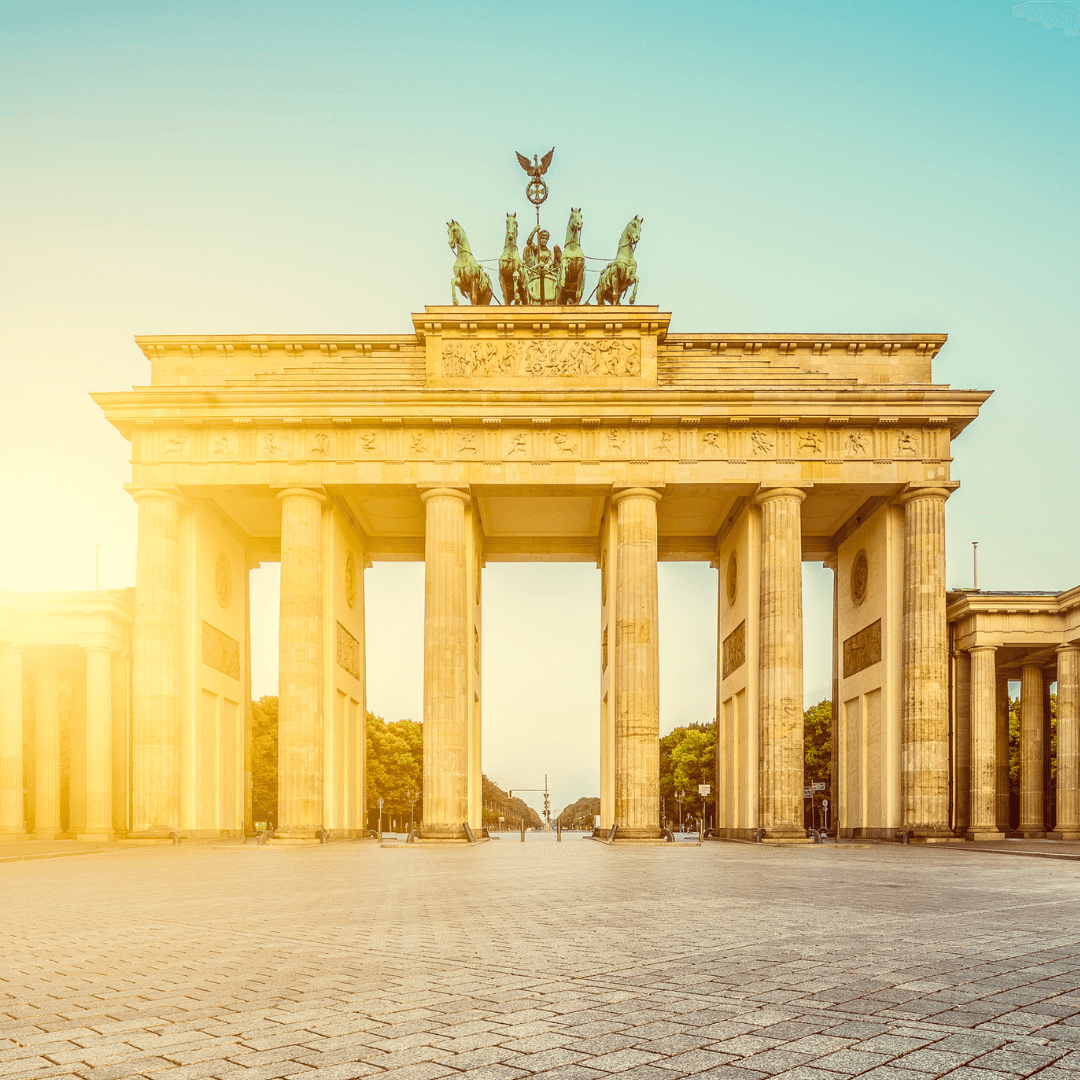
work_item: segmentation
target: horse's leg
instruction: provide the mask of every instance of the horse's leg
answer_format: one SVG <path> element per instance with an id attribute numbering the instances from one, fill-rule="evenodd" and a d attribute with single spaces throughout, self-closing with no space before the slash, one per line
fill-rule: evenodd
<path id="1" fill-rule="evenodd" d="M 457 278 L 452 275 L 451 282 L 452 302 L 456 307 L 459 303 L 457 292 Z"/>
<path id="2" fill-rule="evenodd" d="M 628 302 L 631 306 L 635 304 L 638 286 L 638 279 L 635 273 L 627 284 L 633 284 L 633 290 Z"/>

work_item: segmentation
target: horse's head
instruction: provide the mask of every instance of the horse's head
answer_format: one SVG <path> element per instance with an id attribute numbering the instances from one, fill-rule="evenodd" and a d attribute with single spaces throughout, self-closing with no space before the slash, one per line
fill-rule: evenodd
<path id="1" fill-rule="evenodd" d="M 583 223 L 581 208 L 571 208 L 567 231 L 568 242 L 572 235 L 575 239 L 579 239 Z"/>
<path id="2" fill-rule="evenodd" d="M 458 244 L 460 243 L 461 233 L 460 227 L 454 219 L 447 223 L 448 231 L 448 240 L 451 250 L 456 250 Z"/>
<path id="3" fill-rule="evenodd" d="M 640 239 L 641 229 L 641 225 L 643 222 L 643 218 L 636 216 L 627 225 L 623 235 L 626 240 L 634 247 Z"/>
<path id="4" fill-rule="evenodd" d="M 506 240 L 511 243 L 516 244 L 518 233 L 518 227 L 516 219 L 516 212 L 514 213 L 507 213 L 506 228 Z"/>

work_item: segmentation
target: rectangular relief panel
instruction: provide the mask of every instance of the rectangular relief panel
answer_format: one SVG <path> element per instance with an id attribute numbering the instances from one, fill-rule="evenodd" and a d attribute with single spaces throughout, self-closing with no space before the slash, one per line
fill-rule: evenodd
<path id="1" fill-rule="evenodd" d="M 722 662 L 723 678 L 727 678 L 742 666 L 745 662 L 745 632 L 746 624 L 744 619 L 723 641 L 723 653 Z"/>
<path id="2" fill-rule="evenodd" d="M 848 678 L 880 662 L 882 658 L 882 623 L 880 618 L 843 642 L 843 668 L 844 678 Z"/>
<path id="3" fill-rule="evenodd" d="M 203 620 L 202 625 L 202 645 L 201 650 L 202 662 L 214 669 L 234 679 L 240 680 L 240 646 L 238 641 Z"/>
<path id="4" fill-rule="evenodd" d="M 360 646 L 358 641 L 339 621 L 336 626 L 336 663 L 356 679 L 360 679 Z"/>

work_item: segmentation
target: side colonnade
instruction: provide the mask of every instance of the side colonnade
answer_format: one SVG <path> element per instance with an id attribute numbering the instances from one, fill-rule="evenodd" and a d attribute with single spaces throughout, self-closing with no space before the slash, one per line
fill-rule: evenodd
<path id="1" fill-rule="evenodd" d="M 973 840 L 995 840 L 1009 834 L 1032 838 L 1080 839 L 1080 587 L 1061 593 L 964 591 L 950 594 L 948 613 L 952 645 L 953 713 L 958 760 L 967 766 L 968 775 L 958 775 L 957 828 Z M 1019 799 L 1010 803 L 1010 682 L 1019 682 Z M 1053 719 L 1056 723 L 1056 773 L 1052 772 Z M 1057 681 L 1056 719 L 1052 717 L 1051 687 Z"/>

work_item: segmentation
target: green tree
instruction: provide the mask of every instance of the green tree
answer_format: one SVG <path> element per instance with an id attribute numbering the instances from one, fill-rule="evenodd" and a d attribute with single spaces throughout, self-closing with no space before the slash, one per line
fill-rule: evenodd
<path id="1" fill-rule="evenodd" d="M 714 815 L 716 778 L 716 732 L 714 723 L 707 725 L 692 723 L 675 729 L 660 739 L 660 790 L 666 818 L 677 821 L 680 809 L 674 795 L 679 791 L 684 791 L 683 818 L 688 814 L 701 815 L 702 803 L 698 790 L 699 784 L 710 784 L 714 792 L 704 800 L 706 816 Z"/>
<path id="2" fill-rule="evenodd" d="M 592 828 L 595 818 L 600 812 L 600 799 L 596 797 L 582 797 L 563 809 L 556 819 L 557 822 L 561 821 L 563 828 Z"/>
<path id="3" fill-rule="evenodd" d="M 252 809 L 254 821 L 271 822 L 277 823 L 278 799 L 278 697 L 274 695 L 265 695 L 252 703 L 251 760 L 252 774 Z"/>
<path id="4" fill-rule="evenodd" d="M 832 716 L 832 702 L 826 699 L 804 711 L 804 783 L 808 786 L 815 782 L 829 783 L 832 751 L 831 742 Z"/>
<path id="5" fill-rule="evenodd" d="M 421 723 L 406 719 L 386 723 L 384 719 L 368 712 L 366 718 L 366 798 L 369 811 L 378 811 L 378 798 L 384 799 L 383 813 L 400 816 L 409 814 L 408 791 L 422 794 L 423 760 L 423 728 Z M 422 804 L 418 803 L 415 810 L 417 820 L 421 818 Z"/>

